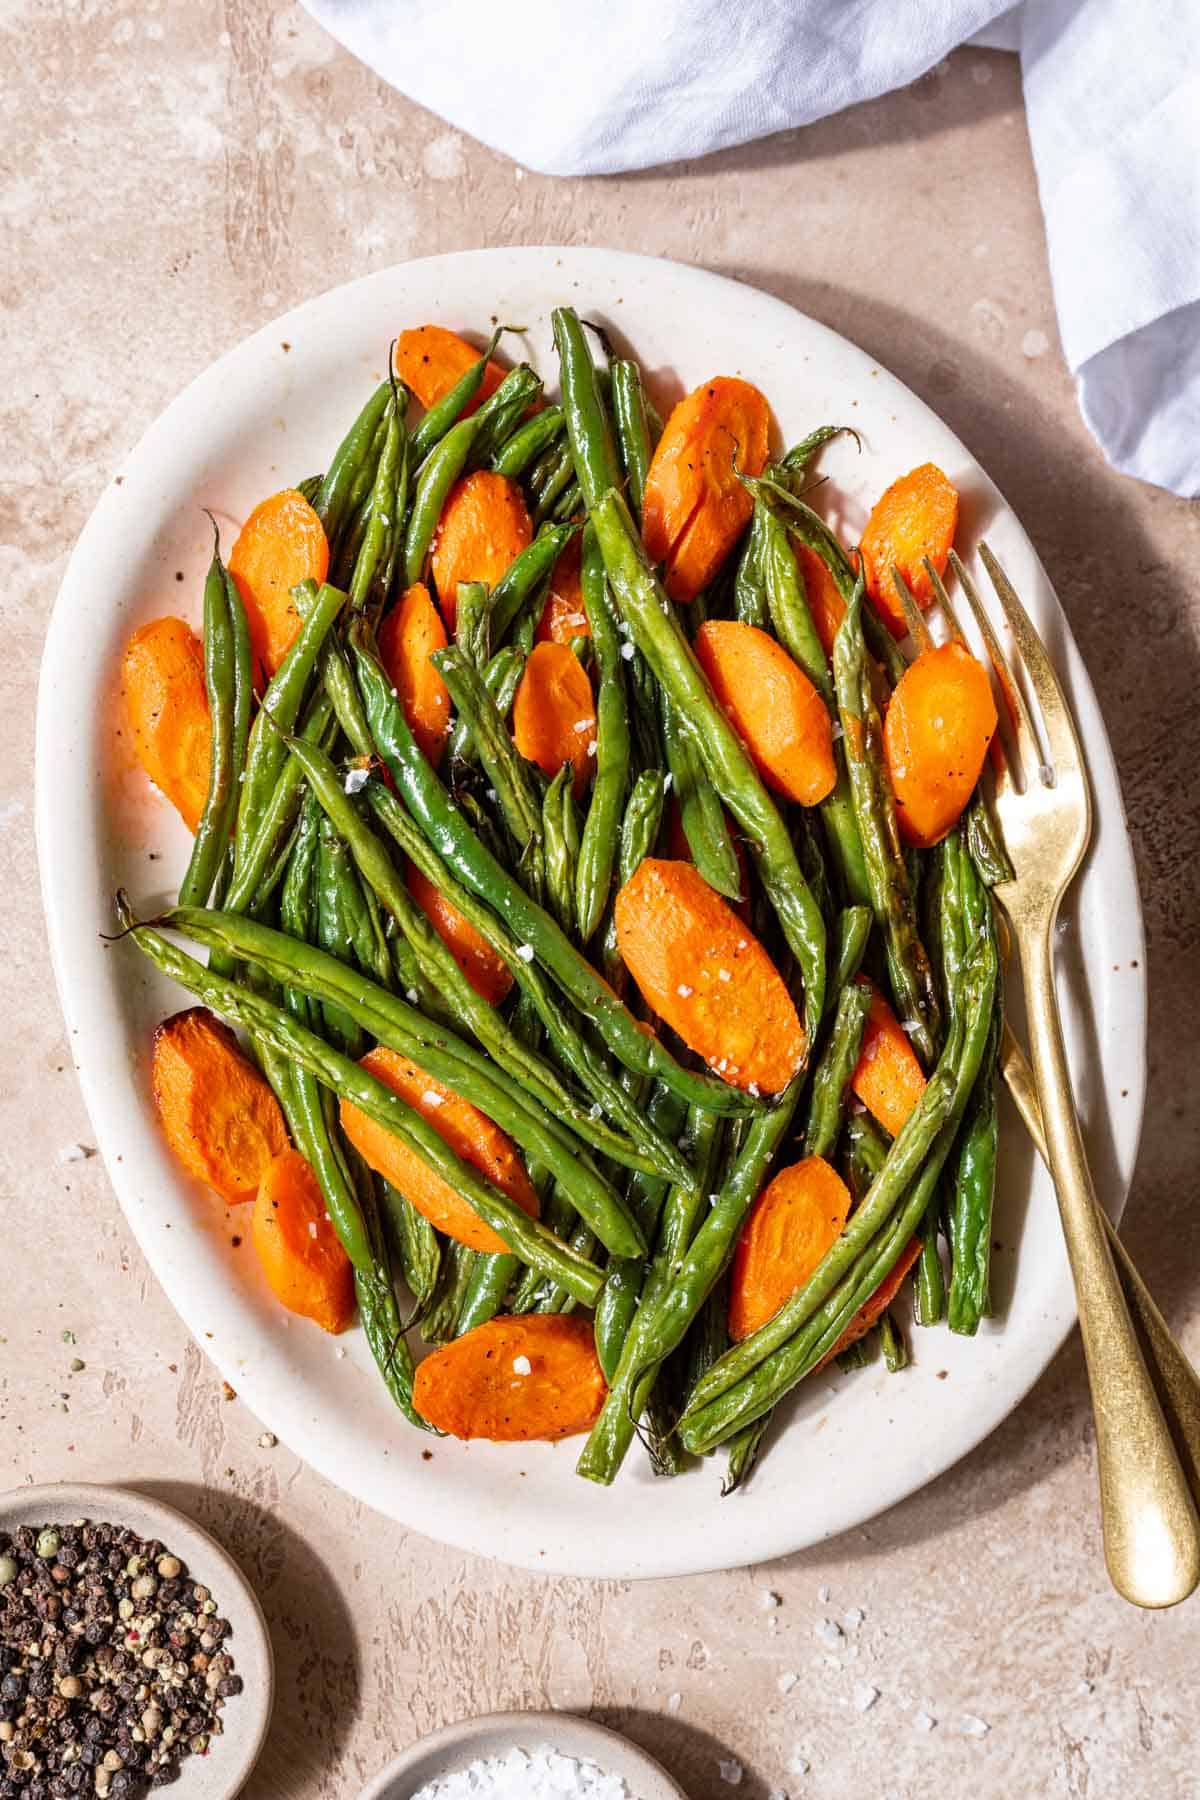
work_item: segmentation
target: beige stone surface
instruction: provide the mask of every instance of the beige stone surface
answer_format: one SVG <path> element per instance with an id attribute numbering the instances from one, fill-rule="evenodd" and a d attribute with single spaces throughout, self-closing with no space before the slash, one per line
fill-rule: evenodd
<path id="1" fill-rule="evenodd" d="M 811 129 L 694 164 L 598 182 L 543 180 L 472 144 L 391 92 L 282 0 L 3 0 L 0 17 L 7 94 L 0 251 L 3 560 L 0 801 L 5 937 L 1 966 L 0 1483 L 71 1477 L 133 1480 L 177 1500 L 235 1548 L 258 1585 L 273 1628 L 280 1678 L 276 1726 L 250 1796 L 346 1800 L 394 1749 L 452 1716 L 513 1704 L 589 1709 L 655 1749 L 697 1800 L 725 1795 L 717 1756 L 739 1758 L 746 1797 L 1070 1796 L 1072 1800 L 1184 1800 L 1198 1792 L 1200 1599 L 1167 1616 L 1138 1615 L 1111 1594 L 1100 1558 L 1088 1400 L 1074 1342 L 1011 1420 L 960 1466 L 866 1529 L 770 1568 L 639 1586 L 538 1579 L 443 1549 L 363 1511 L 281 1449 L 259 1447 L 260 1428 L 190 1341 L 135 1249 L 99 1162 L 62 1163 L 63 1147 L 90 1140 L 46 963 L 32 841 L 32 707 L 43 628 L 73 539 L 124 454 L 167 400 L 211 359 L 286 306 L 351 276 L 418 253 L 513 242 L 609 243 L 696 262 L 755 281 L 848 333 L 938 407 L 984 462 L 1023 517 L 1057 583 L 1102 698 L 1122 774 L 1146 902 L 1152 999 L 1150 1110 L 1127 1234 L 1174 1324 L 1200 1356 L 1197 962 L 1199 526 L 1195 509 L 1113 475 L 1084 431 L 1059 353 L 1015 67 L 1008 59 L 966 50 L 907 91 Z M 831 1652 L 813 1630 L 855 1609 L 863 1618 Z M 513 104 L 537 104 L 536 56 Z M 855 1710 L 856 1682 L 880 1691 L 869 1712 Z"/>

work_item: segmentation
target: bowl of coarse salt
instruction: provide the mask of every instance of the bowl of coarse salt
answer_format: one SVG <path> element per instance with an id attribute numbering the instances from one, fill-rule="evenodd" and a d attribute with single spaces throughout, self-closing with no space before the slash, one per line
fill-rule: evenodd
<path id="1" fill-rule="evenodd" d="M 363 1789 L 360 1800 L 687 1800 L 687 1795 L 654 1759 L 612 1730 L 573 1715 L 548 1711 L 500 1713 L 452 1724 L 424 1738 L 399 1756 Z"/>

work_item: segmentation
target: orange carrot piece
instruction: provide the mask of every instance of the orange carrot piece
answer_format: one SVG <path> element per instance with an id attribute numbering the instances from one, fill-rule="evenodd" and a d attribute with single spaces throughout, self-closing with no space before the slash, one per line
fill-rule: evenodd
<path id="1" fill-rule="evenodd" d="M 738 474 L 760 475 L 768 453 L 769 409 L 762 392 L 742 379 L 717 376 L 678 402 L 669 418 L 648 470 L 643 504 L 643 537 L 652 561 L 665 563 L 665 586 L 677 601 L 692 600 L 712 579 L 749 520 L 753 503 Z"/>
<path id="2" fill-rule="evenodd" d="M 231 1204 L 253 1200 L 268 1163 L 288 1148 L 288 1136 L 282 1112 L 268 1083 L 241 1051 L 233 1032 L 210 1012 L 197 1006 L 171 1016 L 158 1027 L 154 1041 L 151 1075 L 152 1089 L 167 1143 L 182 1165 Z"/>
<path id="3" fill-rule="evenodd" d="M 828 658 L 832 659 L 834 640 L 846 611 L 846 604 L 824 559 L 807 545 L 797 544 L 793 539 L 793 547 L 804 583 L 810 610 L 816 631 Z"/>
<path id="4" fill-rule="evenodd" d="M 955 824 L 974 791 L 999 721 L 988 675 L 979 660 L 958 642 L 948 642 L 915 658 L 894 689 L 884 723 L 883 740 L 901 834 L 907 843 L 924 848 L 939 842 Z"/>
<path id="5" fill-rule="evenodd" d="M 850 1082 L 852 1090 L 889 1134 L 895 1137 L 924 1092 L 926 1079 L 907 1035 L 882 994 L 866 976 L 858 979 L 873 990 L 859 1061 Z"/>
<path id="6" fill-rule="evenodd" d="M 124 649 L 121 676 L 121 692 L 135 752 L 149 779 L 169 798 L 193 833 L 199 821 L 208 791 L 211 748 L 211 725 L 205 681 L 203 647 L 197 634 L 181 619 L 166 616 L 136 629 Z"/>
<path id="7" fill-rule="evenodd" d="M 416 1409 L 431 1425 L 456 1438 L 509 1442 L 553 1440 L 589 1431 L 599 1414 L 607 1391 L 589 1320 L 572 1315 L 534 1314 L 492 1319 L 435 1351 L 417 1366 L 413 1396 Z"/>
<path id="8" fill-rule="evenodd" d="M 806 1037 L 785 983 L 761 944 L 691 864 L 647 857 L 619 891 L 613 912 L 619 952 L 647 1003 L 714 1071 L 735 1087 L 771 1094 L 785 1087 L 802 1060 Z"/>
<path id="9" fill-rule="evenodd" d="M 922 560 L 927 555 L 940 576 L 945 570 L 957 523 L 958 493 L 940 468 L 926 462 L 897 479 L 881 496 L 871 513 L 861 541 L 868 593 L 881 617 L 897 637 L 904 637 L 908 629 L 891 574 L 897 566 L 921 608 L 929 607 L 934 593 Z"/>
<path id="10" fill-rule="evenodd" d="M 539 1214 L 539 1201 L 515 1146 L 505 1133 L 477 1108 L 404 1057 L 382 1046 L 363 1057 L 361 1066 L 380 1079 L 433 1127 L 453 1151 L 534 1218 Z M 493 1229 L 480 1220 L 467 1202 L 394 1134 L 371 1119 L 345 1099 L 339 1104 L 342 1129 L 370 1166 L 392 1183 L 435 1227 L 473 1249 L 507 1253 L 508 1247 Z"/>
<path id="11" fill-rule="evenodd" d="M 307 1160 L 296 1149 L 288 1149 L 272 1160 L 265 1169 L 256 1196 L 252 1220 L 252 1237 L 267 1283 L 286 1310 L 311 1320 L 333 1335 L 345 1330 L 353 1320 L 356 1302 L 352 1266 L 330 1222 L 321 1188 Z"/>
<path id="12" fill-rule="evenodd" d="M 746 745 L 767 786 L 804 806 L 813 806 L 828 795 L 836 783 L 831 720 L 828 709 L 812 681 L 773 637 L 753 625 L 733 620 L 709 620 L 699 627 L 692 646 L 722 707 Z"/>
<path id="13" fill-rule="evenodd" d="M 477 580 L 494 588 L 518 555 L 531 543 L 532 527 L 519 484 L 491 471 L 479 470 L 459 480 L 449 492 L 433 541 L 431 564 L 438 600 L 449 630 L 454 631 L 458 583 Z"/>
<path id="14" fill-rule="evenodd" d="M 589 677 L 566 643 L 546 642 L 534 645 L 515 693 L 512 712 L 513 734 L 519 752 L 551 778 L 568 761 L 574 767 L 574 793 L 579 798 L 595 765 L 596 727 L 595 707 Z"/>
<path id="15" fill-rule="evenodd" d="M 291 597 L 291 588 L 308 578 L 321 585 L 329 570 L 329 546 L 319 517 L 302 494 L 289 488 L 261 502 L 247 518 L 229 556 L 228 567 L 237 584 L 245 608 L 254 652 L 269 675 L 275 672 L 303 622 Z"/>
<path id="16" fill-rule="evenodd" d="M 728 1325 L 730 1336 L 738 1342 L 766 1323 L 811 1275 L 838 1237 L 849 1213 L 851 1197 L 845 1183 L 826 1160 L 812 1155 L 782 1170 L 758 1197 L 741 1231 L 732 1266 Z"/>
<path id="17" fill-rule="evenodd" d="M 921 1250 L 921 1242 L 915 1238 L 908 1243 L 894 1267 L 869 1299 L 864 1303 L 835 1344 L 816 1367 L 814 1373 L 826 1367 L 833 1359 L 860 1339 L 875 1325 L 895 1299 Z"/>
<path id="18" fill-rule="evenodd" d="M 557 558 L 552 570 L 546 602 L 535 635 L 536 642 L 550 641 L 567 644 L 575 637 L 590 637 L 591 633 L 584 604 L 581 583 L 581 536 L 576 532 Z"/>
<path id="19" fill-rule="evenodd" d="M 394 355 L 395 373 L 413 393 L 423 408 L 428 409 L 442 399 L 479 359 L 482 352 L 445 327 L 429 324 L 401 332 L 397 338 Z M 468 415 L 500 385 L 506 371 L 493 361 L 488 361 L 479 392 L 465 410 Z"/>
<path id="20" fill-rule="evenodd" d="M 490 946 L 476 928 L 415 865 L 409 862 L 407 866 L 407 885 L 412 898 L 424 913 L 477 993 L 491 1005 L 500 1006 L 512 987 L 513 977 L 508 967 Z"/>
<path id="21" fill-rule="evenodd" d="M 435 768 L 439 762 L 450 727 L 451 701 L 446 685 L 431 659 L 433 653 L 446 647 L 448 641 L 444 623 L 423 582 L 409 587 L 383 620 L 378 639 L 380 658 L 399 699 L 406 720 L 423 754 Z"/>

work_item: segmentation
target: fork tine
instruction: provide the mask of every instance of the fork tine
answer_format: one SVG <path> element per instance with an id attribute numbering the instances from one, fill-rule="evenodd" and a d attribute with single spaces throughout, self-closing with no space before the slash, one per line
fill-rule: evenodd
<path id="1" fill-rule="evenodd" d="M 954 606 L 942 578 L 932 560 L 927 556 L 923 558 L 923 565 L 930 580 L 936 600 L 950 628 L 952 637 L 964 647 L 969 649 L 969 645 Z"/>
<path id="2" fill-rule="evenodd" d="M 892 582 L 902 610 L 909 633 L 917 647 L 919 654 L 934 648 L 934 641 L 928 625 L 917 601 L 899 566 L 893 565 L 891 571 Z"/>
<path id="3" fill-rule="evenodd" d="M 1024 777 L 1042 761 L 1039 737 L 1024 696 L 1015 678 L 978 591 L 956 551 L 951 549 L 949 558 L 980 631 L 1011 723 Z M 997 775 L 997 781 L 1012 784 L 1012 771 L 1006 758 L 1005 770 Z"/>
<path id="4" fill-rule="evenodd" d="M 1018 595 L 988 545 L 981 541 L 979 553 L 1004 612 L 1027 671 L 1040 707 L 1055 777 L 1083 772 L 1082 752 L 1071 712 L 1045 647 Z"/>

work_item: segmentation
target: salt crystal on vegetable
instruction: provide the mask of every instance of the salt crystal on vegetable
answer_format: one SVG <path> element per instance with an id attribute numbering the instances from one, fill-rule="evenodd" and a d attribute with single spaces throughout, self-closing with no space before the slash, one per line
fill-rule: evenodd
<path id="1" fill-rule="evenodd" d="M 626 642 L 621 647 L 621 654 L 624 660 L 628 661 L 633 659 L 635 652 L 635 647 L 631 642 Z"/>
<path id="2" fill-rule="evenodd" d="M 523 944 L 517 947 L 517 954 L 525 963 L 530 963 L 534 960 L 535 952 L 533 946 L 529 944 Z"/>
<path id="3" fill-rule="evenodd" d="M 532 1365 L 530 1359 L 524 1355 L 518 1355 L 513 1361 L 512 1366 L 514 1373 L 520 1376 L 529 1376 L 532 1372 Z"/>
<path id="4" fill-rule="evenodd" d="M 344 791 L 349 795 L 358 794 L 366 785 L 369 778 L 369 770 L 364 768 L 352 768 L 346 772 L 344 780 Z"/>
<path id="5" fill-rule="evenodd" d="M 445 1104 L 445 1096 L 429 1088 L 422 1095 L 422 1099 L 423 1103 L 432 1107 L 440 1107 Z"/>
<path id="6" fill-rule="evenodd" d="M 681 997 L 686 998 L 691 997 L 694 991 L 692 987 L 686 984 L 680 983 L 677 988 L 677 994 Z"/>

